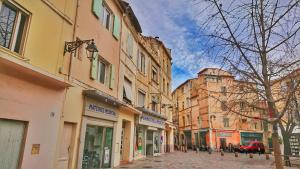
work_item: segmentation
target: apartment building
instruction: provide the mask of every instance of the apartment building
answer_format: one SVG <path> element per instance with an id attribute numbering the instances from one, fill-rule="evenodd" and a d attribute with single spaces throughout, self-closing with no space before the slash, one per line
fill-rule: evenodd
<path id="1" fill-rule="evenodd" d="M 41 0 L 37 1 L 17 0 L 0 0 L 1 27 L 0 44 L 0 87 L 0 156 L 1 166 L 5 168 L 19 168 L 23 169 L 36 168 L 53 169 L 56 158 L 56 149 L 58 137 L 60 119 L 62 115 L 63 103 L 67 89 L 71 86 L 68 82 L 66 76 L 60 73 L 60 68 L 66 65 L 69 60 L 63 57 L 65 40 L 72 40 L 73 36 L 73 29 L 75 21 L 76 0 Z"/>
<path id="2" fill-rule="evenodd" d="M 234 113 L 229 113 L 229 111 L 232 107 L 230 101 L 232 97 L 239 97 L 236 95 L 231 95 L 237 90 L 237 86 L 241 86 L 245 82 L 238 81 L 228 72 L 219 69 L 207 68 L 199 72 L 197 78 L 188 80 L 177 88 L 173 93 L 173 98 L 177 108 L 179 129 L 178 134 L 179 144 L 186 141 L 188 148 L 201 147 L 210 147 L 213 149 L 224 149 L 230 145 L 235 145 L 246 144 L 252 140 L 257 140 L 264 141 L 264 131 L 262 122 L 258 120 L 244 118 Z M 248 110 L 241 100 L 237 107 L 235 103 L 235 110 L 238 112 L 248 111 L 252 115 L 258 115 L 261 113 L 256 110 Z"/>

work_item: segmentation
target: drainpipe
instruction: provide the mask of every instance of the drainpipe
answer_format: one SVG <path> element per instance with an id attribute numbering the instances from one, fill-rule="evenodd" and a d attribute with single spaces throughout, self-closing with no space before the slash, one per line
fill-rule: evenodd
<path id="1" fill-rule="evenodd" d="M 77 40 L 76 39 L 77 23 L 78 16 L 79 2 L 81 0 L 77 0 L 76 3 L 76 9 L 75 18 L 73 30 L 73 41 Z M 70 54 L 70 59 L 68 73 L 68 79 L 70 82 L 71 78 L 72 70 L 73 58 L 72 54 Z"/>

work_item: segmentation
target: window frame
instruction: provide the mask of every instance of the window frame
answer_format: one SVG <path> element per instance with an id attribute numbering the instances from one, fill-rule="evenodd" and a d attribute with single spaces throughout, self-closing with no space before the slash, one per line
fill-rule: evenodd
<path id="1" fill-rule="evenodd" d="M 29 26 L 30 28 L 31 17 L 31 13 L 27 10 L 25 9 L 21 6 L 14 2 L 10 1 L 0 1 L 0 12 L 1 10 L 3 5 L 7 6 L 7 8 L 10 8 L 16 11 L 16 17 L 14 21 L 13 29 L 11 37 L 11 41 L 8 48 L 4 46 L 0 45 L 0 48 L 2 48 L 11 52 L 19 56 L 24 58 L 25 48 L 28 36 Z M 15 51 L 20 25 L 22 14 L 26 17 L 22 33 L 20 42 L 19 51 L 17 52 Z"/>
<path id="2" fill-rule="evenodd" d="M 107 80 L 109 72 L 109 69 L 110 63 L 105 60 L 104 58 L 99 55 L 98 56 L 97 71 L 97 80 L 96 78 L 97 82 L 98 82 L 105 85 L 106 83 L 107 85 Z M 99 70 L 100 72 L 99 67 L 100 63 L 101 63 L 105 66 L 104 73 L 105 73 L 104 76 L 104 81 L 103 84 L 100 80 L 100 74 Z"/>
<path id="3" fill-rule="evenodd" d="M 229 118 L 227 117 L 223 117 L 223 126 L 225 127 L 229 127 L 230 126 L 229 123 Z"/>
<path id="4" fill-rule="evenodd" d="M 110 32 L 112 31 L 113 23 L 114 25 L 113 21 L 113 17 L 114 15 L 112 11 L 106 3 L 107 2 L 103 1 L 102 6 L 103 7 L 102 14 L 101 23 L 105 28 L 107 30 Z M 109 15 L 109 28 L 107 28 L 107 21 L 106 19 L 106 23 L 104 19 L 106 18 L 105 13 L 106 11 Z"/>
<path id="5" fill-rule="evenodd" d="M 138 90 L 137 95 L 138 93 L 137 102 L 139 107 L 145 107 L 146 99 L 146 93 L 144 91 L 140 90 Z M 142 94 L 144 98 L 143 103 L 143 105 L 138 104 L 140 103 L 140 99 L 139 94 Z"/>
<path id="6" fill-rule="evenodd" d="M 155 66 L 152 66 L 152 71 L 151 71 L 151 80 L 155 82 L 158 83 L 158 71 L 157 71 L 157 68 Z M 155 74 L 154 73 L 155 72 Z M 155 75 L 155 76 L 154 76 Z"/>

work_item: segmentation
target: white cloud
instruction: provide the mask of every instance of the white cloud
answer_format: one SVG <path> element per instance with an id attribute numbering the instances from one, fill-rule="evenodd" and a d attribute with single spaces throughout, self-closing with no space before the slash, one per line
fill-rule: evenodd
<path id="1" fill-rule="evenodd" d="M 195 77 L 201 68 L 206 67 L 217 67 L 218 65 L 213 63 L 205 53 L 205 51 L 203 51 L 199 48 L 195 48 L 196 45 L 198 45 L 196 40 L 199 40 L 199 37 L 192 37 L 197 35 L 193 32 L 191 32 L 189 24 L 183 25 L 182 24 L 185 20 L 188 22 L 193 21 L 196 26 L 197 24 L 196 17 L 197 12 L 193 12 L 199 9 L 197 5 L 195 6 L 191 1 L 183 0 L 129 0 L 129 4 L 130 3 L 135 13 L 138 18 L 143 30 L 143 34 L 148 35 L 155 36 L 159 36 L 162 41 L 166 44 L 166 46 L 172 49 L 173 65 L 185 71 L 187 75 L 183 76 L 177 74 L 173 74 L 173 88 L 177 86 L 184 81 L 189 78 Z"/>

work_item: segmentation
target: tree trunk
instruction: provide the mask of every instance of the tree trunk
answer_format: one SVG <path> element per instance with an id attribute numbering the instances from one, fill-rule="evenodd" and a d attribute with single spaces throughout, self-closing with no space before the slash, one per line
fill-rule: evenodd
<path id="1" fill-rule="evenodd" d="M 273 127 L 272 139 L 273 143 L 274 154 L 275 160 L 276 169 L 284 169 L 283 166 L 282 158 L 281 155 L 281 151 L 279 142 L 278 129 L 276 124 L 274 124 Z"/>
<path id="2" fill-rule="evenodd" d="M 284 157 L 285 165 L 287 166 L 291 166 L 290 160 L 289 157 L 291 154 L 290 139 L 289 141 L 290 137 L 288 134 L 283 134 L 283 138 L 284 150 Z"/>

